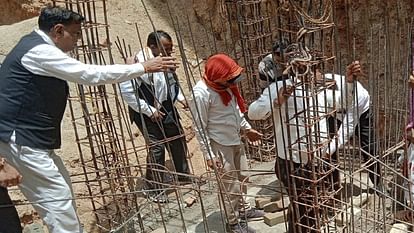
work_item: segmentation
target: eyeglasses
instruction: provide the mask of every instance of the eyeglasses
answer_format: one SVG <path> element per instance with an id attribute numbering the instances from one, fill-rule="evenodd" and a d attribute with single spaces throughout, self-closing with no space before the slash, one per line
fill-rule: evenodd
<path id="1" fill-rule="evenodd" d="M 242 80 L 243 78 L 243 77 L 240 73 L 239 75 L 229 80 L 227 80 L 227 83 L 232 84 L 233 84 Z"/>
<path id="2" fill-rule="evenodd" d="M 82 31 L 81 30 L 76 32 L 72 32 L 66 29 L 64 29 L 65 31 L 73 37 L 79 39 L 81 37 L 82 33 Z"/>

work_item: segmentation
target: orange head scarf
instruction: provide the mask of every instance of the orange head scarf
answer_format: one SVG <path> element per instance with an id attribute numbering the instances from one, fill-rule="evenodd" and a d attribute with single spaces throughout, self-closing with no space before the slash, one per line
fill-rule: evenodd
<path id="1" fill-rule="evenodd" d="M 227 106 L 232 98 L 231 94 L 226 89 L 230 89 L 232 93 L 236 98 L 239 108 L 242 113 L 246 112 L 246 107 L 245 102 L 241 95 L 239 90 L 236 84 L 232 84 L 229 86 L 224 86 L 218 83 L 221 82 L 226 82 L 240 75 L 243 70 L 232 58 L 225 54 L 217 54 L 210 57 L 207 61 L 205 68 L 204 79 L 207 85 L 219 94 L 223 103 Z"/>

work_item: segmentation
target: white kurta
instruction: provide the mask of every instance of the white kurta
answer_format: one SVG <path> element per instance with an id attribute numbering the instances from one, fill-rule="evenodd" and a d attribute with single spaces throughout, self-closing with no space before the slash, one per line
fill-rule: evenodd
<path id="1" fill-rule="evenodd" d="M 193 95 L 190 100 L 190 108 L 194 118 L 196 135 L 201 147 L 202 152 L 206 159 L 209 159 L 216 156 L 211 153 L 210 139 L 222 145 L 228 146 L 241 145 L 240 132 L 242 130 L 251 129 L 250 125 L 246 120 L 240 110 L 234 95 L 231 92 L 232 99 L 228 105 L 229 106 L 224 105 L 218 93 L 207 86 L 204 81 L 199 80 L 193 89 Z"/>
<path id="2" fill-rule="evenodd" d="M 169 94 L 173 97 L 178 96 L 175 100 L 182 101 L 185 99 L 180 88 L 177 94 L 173 84 L 178 81 L 173 77 L 173 73 L 169 72 L 156 72 L 158 73 L 146 74 L 141 75 L 139 79 L 138 78 L 132 81 L 127 81 L 120 83 L 120 88 L 123 98 L 128 105 L 136 112 L 141 112 L 149 117 L 155 112 L 161 108 L 161 106 L 156 104 L 152 106 L 142 99 L 137 96 L 137 89 L 141 84 L 143 82 L 154 87 L 154 97 L 158 102 L 156 103 L 161 103 L 167 100 Z M 140 62 L 153 58 L 152 54 L 148 48 L 144 49 L 146 50 L 142 50 L 136 55 L 136 59 Z"/>
<path id="3" fill-rule="evenodd" d="M 315 117 L 317 113 L 315 106 L 324 106 L 323 99 L 304 99 L 303 96 L 311 96 L 301 87 L 297 87 L 292 94 L 283 105 L 277 108 L 273 108 L 273 112 L 275 135 L 275 140 L 277 148 L 277 154 L 280 158 L 294 161 L 296 163 L 302 163 L 306 164 L 308 161 L 308 151 L 313 151 L 320 142 L 320 137 L 314 134 L 316 129 L 323 138 L 327 138 L 327 131 L 326 122 L 314 125 L 313 127 L 305 127 L 304 116 L 304 112 L 311 117 Z M 286 85 L 294 85 L 290 79 L 286 79 L 271 83 L 263 92 L 260 97 L 249 106 L 248 117 L 252 120 L 263 120 L 272 115 L 272 104 L 278 97 L 279 91 Z M 291 145 L 290 150 L 288 145 Z"/>
<path id="4" fill-rule="evenodd" d="M 359 122 L 360 116 L 367 111 L 368 111 L 370 103 L 370 96 L 367 90 L 357 81 L 353 83 L 347 83 L 345 77 L 337 74 L 325 74 L 325 78 L 330 79 L 334 79 L 336 83 L 337 90 L 333 91 L 328 91 L 326 95 L 328 106 L 334 108 L 334 98 L 335 100 L 335 106 L 337 110 L 345 110 L 343 111 L 339 111 L 336 115 L 337 119 L 341 121 L 340 127 L 337 133 L 338 137 L 337 144 L 335 139 L 330 144 L 326 152 L 332 155 L 336 150 L 344 145 L 354 133 L 356 127 Z M 341 112 L 346 112 L 343 114 L 339 113 Z M 356 86 L 354 89 L 354 84 Z"/>

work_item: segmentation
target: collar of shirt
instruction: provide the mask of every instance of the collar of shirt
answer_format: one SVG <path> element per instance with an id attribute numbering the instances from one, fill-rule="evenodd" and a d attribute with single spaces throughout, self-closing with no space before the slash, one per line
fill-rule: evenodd
<path id="1" fill-rule="evenodd" d="M 136 55 L 136 60 L 138 60 L 140 62 L 146 61 L 150 59 L 154 58 L 154 57 L 151 51 L 148 47 L 145 47 L 143 50 L 139 51 Z M 158 73 L 153 73 L 149 74 L 147 73 L 141 76 L 141 80 L 148 84 L 153 84 L 154 80 L 153 80 L 155 75 L 156 77 L 158 74 L 163 72 L 156 72 Z"/>
<path id="2" fill-rule="evenodd" d="M 176 82 L 174 78 L 172 73 L 164 72 L 155 72 L 157 73 L 144 74 L 140 77 L 142 81 L 154 87 L 154 96 L 161 102 L 168 100 L 168 95 L 171 94 L 171 98 L 175 101 L 178 94 L 175 88 Z M 139 51 L 136 55 L 136 59 L 139 61 L 145 61 L 154 57 L 151 51 L 147 46 L 143 50 Z"/>
<path id="3" fill-rule="evenodd" d="M 39 29 L 35 29 L 35 32 L 41 36 L 43 40 L 44 40 L 50 45 L 55 46 L 55 44 L 51 39 L 46 33 Z"/>

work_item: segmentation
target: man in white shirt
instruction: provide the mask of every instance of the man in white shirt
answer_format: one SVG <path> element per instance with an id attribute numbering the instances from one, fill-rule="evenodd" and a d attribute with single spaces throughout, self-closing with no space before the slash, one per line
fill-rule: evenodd
<path id="1" fill-rule="evenodd" d="M 61 134 L 60 127 L 64 112 L 69 91 L 67 81 L 90 85 L 96 85 L 114 83 L 130 80 L 147 72 L 157 72 L 164 69 L 176 68 L 176 64 L 171 57 L 157 58 L 136 64 L 128 65 L 112 65 L 104 66 L 84 64 L 70 57 L 66 53 L 74 49 L 81 34 L 81 24 L 85 18 L 75 12 L 59 7 L 45 7 L 41 12 L 39 19 L 39 29 L 23 37 L 6 57 L 0 69 L 0 155 L 21 174 L 23 178 L 19 188 L 38 213 L 48 227 L 50 233 L 74 233 L 82 232 L 82 228 L 76 213 L 76 208 L 70 178 L 61 158 L 55 154 L 54 149 L 60 148 L 61 142 Z"/>
<path id="2" fill-rule="evenodd" d="M 279 179 L 287 190 L 290 200 L 290 204 L 288 208 L 288 233 L 305 232 L 316 232 L 315 210 L 306 198 L 301 198 L 310 186 L 306 179 L 309 175 L 305 170 L 313 170 L 309 167 L 318 163 L 316 159 L 311 159 L 309 151 L 313 151 L 317 148 L 310 148 L 310 145 L 317 145 L 323 136 L 327 137 L 327 131 L 326 124 L 320 124 L 318 130 L 320 138 L 311 136 L 316 129 L 305 127 L 305 122 L 296 122 L 301 119 L 301 113 L 306 111 L 312 114 L 317 100 L 312 98 L 304 86 L 299 84 L 301 82 L 300 78 L 292 79 L 290 74 L 282 74 L 285 67 L 276 61 L 282 61 L 282 53 L 286 54 L 290 44 L 286 41 L 276 42 L 273 49 L 276 56 L 274 61 L 272 53 L 268 55 L 259 63 L 259 85 L 264 89 L 262 94 L 257 100 L 250 104 L 248 114 L 249 119 L 254 120 L 264 120 L 273 115 L 273 118 L 277 158 L 275 165 L 276 174 Z M 289 51 L 293 54 L 296 51 Z M 307 101 L 303 101 L 305 96 Z M 319 155 L 314 154 L 315 158 Z"/>
<path id="3" fill-rule="evenodd" d="M 302 101 L 304 92 L 303 86 L 295 87 L 295 83 L 282 74 L 284 67 L 274 63 L 272 53 L 261 61 L 259 65 L 259 74 L 260 82 L 263 87 L 267 86 L 260 97 L 250 105 L 248 115 L 250 120 L 262 120 L 272 115 L 274 119 L 275 135 L 284 135 L 275 137 L 276 142 L 278 158 L 275 169 L 280 180 L 288 190 L 289 195 L 291 198 L 298 195 L 307 185 L 303 180 L 294 177 L 303 177 L 307 175 L 296 172 L 309 165 L 308 153 L 301 153 L 301 151 L 313 151 L 307 147 L 307 142 L 302 144 L 301 141 L 309 135 L 306 128 L 302 127 L 294 122 L 297 114 L 306 109 L 312 108 L 312 106 L 307 106 L 306 102 Z M 309 227 L 316 226 L 312 217 L 308 218 L 304 216 L 314 216 L 314 211 L 301 204 L 293 204 L 292 199 L 288 214 L 289 228 L 289 232 L 309 232 Z M 353 132 L 355 126 L 353 121 L 349 119 L 359 119 L 352 116 L 359 112 L 361 116 L 366 116 L 362 114 L 367 112 L 367 107 L 369 107 L 369 95 L 359 82 L 356 83 L 358 92 L 363 98 L 359 98 L 358 109 L 360 110 L 356 110 L 354 105 L 349 103 L 348 120 L 341 126 L 340 135 L 344 135 L 343 131 L 348 127 L 352 127 L 351 132 Z M 350 96 L 352 103 L 352 86 L 348 89 L 342 88 L 343 92 L 339 91 L 334 95 L 333 91 L 328 90 L 320 93 L 315 101 L 318 105 L 322 107 L 321 111 L 325 111 L 326 107 L 331 108 L 335 106 L 333 102 L 337 102 L 336 106 L 341 110 L 340 106 L 344 106 L 340 98 L 344 95 Z M 317 143 L 321 143 L 323 139 L 328 137 L 327 123 L 325 119 L 322 119 L 318 126 L 319 139 L 312 139 Z M 355 75 L 359 75 L 362 72 L 358 63 L 354 64 L 347 67 L 347 80 L 352 83 Z M 330 159 L 336 149 L 336 140 L 331 140 L 328 149 L 322 153 L 319 157 L 331 163 Z M 281 51 L 287 52 L 288 43 L 276 43 L 275 50 L 276 60 L 281 60 Z M 345 84 L 345 78 L 338 75 L 326 74 L 325 78 L 339 77 L 336 81 L 338 85 Z M 334 183 L 334 189 L 337 190 L 339 183 L 339 176 L 337 171 L 334 171 L 331 178 Z M 363 119 L 361 122 L 365 128 L 364 134 L 370 128 L 367 120 Z M 322 79 L 321 74 L 317 73 L 315 78 Z M 336 129 L 332 129 L 333 123 L 328 130 L 336 132 Z M 307 203 L 303 199 L 300 203 Z M 344 90 L 351 90 L 345 93 Z M 374 147 L 371 144 L 370 149 Z M 299 221 L 301 225 L 297 224 Z"/>
<path id="4" fill-rule="evenodd" d="M 235 61 L 225 54 L 217 54 L 210 57 L 206 62 L 204 77 L 193 88 L 193 98 L 190 104 L 195 123 L 196 135 L 201 147 L 201 149 L 209 167 L 214 169 L 221 187 L 219 191 L 224 205 L 228 223 L 232 232 L 239 233 L 253 233 L 255 230 L 247 226 L 246 218 L 255 218 L 264 216 L 263 212 L 255 209 L 251 209 L 244 211 L 241 200 L 242 192 L 240 189 L 240 182 L 244 178 L 241 174 L 242 164 L 246 162 L 241 149 L 242 145 L 240 133 L 245 133 L 249 141 L 257 141 L 262 135 L 252 128 L 244 117 L 243 113 L 246 109 L 244 101 L 240 94 L 236 83 L 241 80 L 241 73 L 243 70 Z"/>
<path id="5" fill-rule="evenodd" d="M 362 74 L 359 61 L 355 61 L 347 67 L 346 76 L 342 76 L 337 74 L 324 74 L 325 80 L 335 80 L 334 90 L 328 90 L 326 95 L 327 99 L 327 105 L 337 109 L 336 118 L 332 117 L 328 119 L 329 127 L 329 131 L 337 137 L 337 140 L 332 140 L 326 152 L 326 158 L 336 157 L 337 149 L 347 143 L 351 136 L 357 136 L 361 149 L 361 154 L 365 162 L 371 159 L 372 161 L 368 167 L 369 173 L 369 177 L 374 186 L 376 192 L 380 194 L 387 191 L 380 184 L 382 183 L 381 178 L 380 163 L 376 162 L 379 158 L 376 149 L 376 139 L 374 131 L 374 123 L 373 114 L 370 110 L 370 96 L 368 92 L 356 78 L 357 76 Z M 334 128 L 339 126 L 338 131 Z M 335 120 L 337 121 L 335 125 Z"/>
<path id="6" fill-rule="evenodd" d="M 186 141 L 183 128 L 181 126 L 179 113 L 174 105 L 177 101 L 187 107 L 186 101 L 181 91 L 175 71 L 170 72 L 160 72 L 142 75 L 139 79 L 124 82 L 120 84 L 121 92 L 124 99 L 127 102 L 131 119 L 138 127 L 146 139 L 146 141 L 149 145 L 149 152 L 147 158 L 147 163 L 152 165 L 147 165 L 146 175 L 146 179 L 150 182 L 146 182 L 145 192 L 152 201 L 157 202 L 164 203 L 168 201 L 167 196 L 161 191 L 163 186 L 151 183 L 152 180 L 160 183 L 167 182 L 165 173 L 153 171 L 162 169 L 165 165 L 165 149 L 167 149 L 173 161 L 176 172 L 187 174 L 189 173 L 189 167 L 186 159 L 187 151 Z M 172 39 L 168 33 L 159 30 L 150 33 L 147 40 L 147 47 L 140 51 L 136 56 L 136 61 L 144 61 L 160 55 L 165 56 L 170 56 L 173 48 Z M 179 175 L 177 180 L 183 182 L 190 181 L 187 177 Z"/>

